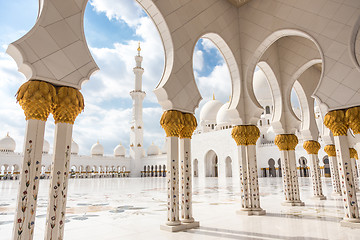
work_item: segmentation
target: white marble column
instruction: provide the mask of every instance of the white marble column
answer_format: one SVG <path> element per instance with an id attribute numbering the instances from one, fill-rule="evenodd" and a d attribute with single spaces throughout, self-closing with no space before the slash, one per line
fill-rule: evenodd
<path id="1" fill-rule="evenodd" d="M 283 176 L 284 193 L 285 197 L 285 202 L 283 202 L 283 205 L 296 206 L 304 206 L 304 202 L 300 201 L 300 196 L 298 180 L 296 164 L 295 148 L 298 143 L 297 137 L 293 134 L 281 134 L 276 136 L 275 143 L 278 147 L 281 153 L 281 164 Z"/>
<path id="2" fill-rule="evenodd" d="M 195 117 L 193 114 L 185 113 L 183 114 L 184 120 L 184 126 L 179 135 L 180 139 L 180 150 L 181 172 L 181 193 L 182 197 L 181 202 L 181 221 L 186 227 L 188 229 L 199 227 L 199 222 L 194 220 L 192 210 L 192 177 L 191 154 L 191 138 L 193 133 L 197 126 L 197 122 Z"/>
<path id="3" fill-rule="evenodd" d="M 257 215 L 262 215 L 266 213 L 260 206 L 260 201 L 257 169 L 256 156 L 256 142 L 260 135 L 259 129 L 253 125 L 241 125 L 234 127 L 231 134 L 237 145 L 239 166 L 240 173 L 241 193 L 241 200 L 242 208 L 237 212 L 238 214 Z"/>
<path id="4" fill-rule="evenodd" d="M 313 191 L 313 198 L 316 199 L 321 200 L 325 200 L 326 198 L 323 194 L 322 188 L 321 175 L 319 164 L 318 153 L 321 147 L 319 143 L 317 141 L 311 140 L 309 141 L 305 141 L 303 145 L 304 148 L 307 152 L 309 156 L 310 164 L 310 169 L 312 181 Z"/>
<path id="5" fill-rule="evenodd" d="M 79 90 L 69 87 L 57 87 L 57 95 L 52 112 L 54 117 L 55 123 L 54 149 L 51 173 L 49 195 L 46 223 L 45 235 L 45 239 L 50 240 L 56 239 L 59 240 L 64 240 L 64 229 L 66 209 L 67 191 L 69 172 L 69 166 L 71 151 L 73 125 L 77 116 L 84 110 L 84 100 L 82 95 Z"/>
<path id="6" fill-rule="evenodd" d="M 18 197 L 13 230 L 13 239 L 32 239 L 34 230 L 37 201 L 39 178 L 41 170 L 41 165 L 43 142 L 44 141 L 45 121 L 31 119 L 27 120 L 24 147 L 24 157 L 22 163 L 20 178 L 19 182 Z"/>
<path id="7" fill-rule="evenodd" d="M 237 148 L 238 154 L 238 158 L 240 175 L 240 179 L 241 199 L 241 210 L 239 211 L 246 211 L 244 212 L 251 211 L 251 209 L 249 191 L 248 167 L 247 162 L 247 149 L 246 145 L 238 145 Z"/>
<path id="8" fill-rule="evenodd" d="M 68 179 L 69 165 L 71 150 L 72 133 L 73 125 L 68 123 L 57 123 L 55 127 L 55 133 L 53 157 L 51 175 L 50 180 L 49 199 L 48 203 L 46 224 L 45 235 L 45 239 L 51 240 L 52 239 L 63 239 L 64 228 L 66 208 L 67 193 Z"/>
<path id="9" fill-rule="evenodd" d="M 17 202 L 13 230 L 13 239 L 19 240 L 21 239 L 32 240 L 34 232 L 36 211 L 38 194 L 39 180 L 41 172 L 41 163 L 44 138 L 45 124 L 51 110 L 56 92 L 54 86 L 48 83 L 34 80 L 30 80 L 22 85 L 17 92 L 16 99 L 23 109 L 27 121 L 24 145 L 24 156 L 21 169 Z"/>
<path id="10" fill-rule="evenodd" d="M 358 178 L 357 173 L 356 159 L 355 157 L 357 154 L 356 150 L 353 148 L 349 148 L 350 158 L 351 165 L 353 174 L 355 189 L 356 192 L 360 191 L 359 186 Z"/>
<path id="11" fill-rule="evenodd" d="M 329 160 L 331 175 L 333 190 L 333 194 L 336 195 L 341 195 L 341 188 L 339 174 L 338 166 L 338 162 L 336 156 L 336 154 L 335 145 L 327 145 L 324 147 L 324 151 L 327 153 Z"/>
<path id="12" fill-rule="evenodd" d="M 334 136 L 334 141 L 336 150 L 336 154 L 338 163 L 338 168 L 340 177 L 342 194 L 343 199 L 345 216 L 341 223 L 342 226 L 356 227 L 360 227 L 359 211 L 358 206 L 352 168 L 350 160 L 350 154 L 348 141 L 347 136 L 347 132 L 349 124 L 345 120 L 345 110 L 335 110 L 327 113 L 324 118 L 324 125 L 330 129 Z"/>
<path id="13" fill-rule="evenodd" d="M 251 210 L 253 215 L 264 215 L 266 212 L 260 206 L 259 183 L 258 185 L 257 161 L 256 154 L 256 141 L 255 144 L 250 144 L 246 146 L 247 150 L 248 173 L 249 179 L 250 198 Z"/>

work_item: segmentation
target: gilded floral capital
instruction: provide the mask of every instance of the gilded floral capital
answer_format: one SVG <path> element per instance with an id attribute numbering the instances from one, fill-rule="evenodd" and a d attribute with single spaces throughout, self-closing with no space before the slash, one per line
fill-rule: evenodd
<path id="1" fill-rule="evenodd" d="M 179 136 L 181 138 L 191 138 L 197 126 L 197 122 L 196 118 L 193 114 L 187 113 L 183 113 L 184 122 L 184 126 L 182 130 L 180 131 Z"/>
<path id="2" fill-rule="evenodd" d="M 311 140 L 309 141 L 304 142 L 303 147 L 307 152 L 309 154 L 318 154 L 318 150 L 319 151 L 321 147 L 319 142 Z"/>
<path id="3" fill-rule="evenodd" d="M 354 148 L 349 148 L 350 156 L 350 158 L 353 158 L 358 159 L 357 152 Z"/>
<path id="4" fill-rule="evenodd" d="M 336 152 L 335 145 L 326 145 L 324 148 L 324 150 L 327 154 L 329 157 L 336 157 Z"/>
<path id="5" fill-rule="evenodd" d="M 234 127 L 231 134 L 237 145 L 256 145 L 257 140 L 260 136 L 260 132 L 256 125 L 240 125 Z"/>
<path id="6" fill-rule="evenodd" d="M 285 151 L 291 150 L 295 150 L 295 148 L 298 143 L 298 138 L 293 134 L 280 134 L 275 137 L 275 143 L 278 147 L 280 151 L 282 151 L 287 150 Z"/>
<path id="7" fill-rule="evenodd" d="M 353 107 L 346 110 L 345 117 L 347 123 L 349 127 L 350 128 L 351 128 L 354 134 L 359 134 L 360 132 L 360 108 L 358 105 L 357 107 Z"/>
<path id="8" fill-rule="evenodd" d="M 43 81 L 31 80 L 21 85 L 16 94 L 17 101 L 20 105 L 24 111 L 26 118 L 26 120 L 33 119 L 44 121 L 46 121 L 51 111 L 56 95 L 56 91 L 53 85 Z"/>
<path id="9" fill-rule="evenodd" d="M 343 110 L 335 110 L 327 113 L 324 118 L 324 125 L 330 129 L 334 136 L 346 136 L 347 134 L 348 125 L 345 118 L 345 111 Z"/>
<path id="10" fill-rule="evenodd" d="M 167 138 L 168 137 L 179 137 L 179 135 L 184 126 L 184 116 L 182 112 L 175 110 L 169 110 L 164 112 L 161 118 L 160 123 L 164 130 L 165 130 Z"/>
<path id="11" fill-rule="evenodd" d="M 55 124 L 58 123 L 65 123 L 74 124 L 76 117 L 83 111 L 84 107 L 84 101 L 83 96 L 80 91 L 74 88 L 70 87 L 56 87 L 57 93 L 52 111 L 55 120 Z"/>

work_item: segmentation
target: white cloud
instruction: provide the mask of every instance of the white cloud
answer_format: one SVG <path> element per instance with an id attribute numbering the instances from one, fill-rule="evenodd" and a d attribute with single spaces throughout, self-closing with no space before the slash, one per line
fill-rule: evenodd
<path id="1" fill-rule="evenodd" d="M 127 24 L 131 26 L 135 26 L 139 24 L 139 17 L 143 15 L 143 13 L 141 9 L 138 4 L 134 1 L 129 0 L 123 1 L 125 0 L 91 0 L 90 4 L 92 5 L 97 12 L 104 12 L 109 19 L 110 20 L 115 19 L 119 21 L 121 20 L 125 22 Z"/>
<path id="2" fill-rule="evenodd" d="M 204 61 L 203 52 L 200 50 L 195 50 L 193 58 L 193 67 L 195 71 L 202 71 L 202 70 L 204 66 Z"/>
<path id="3" fill-rule="evenodd" d="M 214 43 L 210 40 L 205 38 L 203 38 L 201 42 L 202 45 L 204 50 L 208 52 L 209 52 L 214 49 L 218 49 L 217 48 Z"/>

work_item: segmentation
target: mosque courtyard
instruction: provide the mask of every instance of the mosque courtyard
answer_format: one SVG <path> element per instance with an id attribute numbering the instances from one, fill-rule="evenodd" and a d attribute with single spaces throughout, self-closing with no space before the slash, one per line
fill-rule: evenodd
<path id="1" fill-rule="evenodd" d="M 235 214 L 241 208 L 240 197 L 240 185 L 236 179 L 228 178 L 194 178 L 193 210 L 195 219 L 200 221 L 200 228 L 176 233 L 161 231 L 159 225 L 164 223 L 166 219 L 166 178 L 103 178 L 99 179 L 70 179 L 66 217 L 65 239 L 124 239 L 128 240 L 135 239 L 276 239 L 359 239 L 360 229 L 342 228 L 339 223 L 342 219 L 344 212 L 341 197 L 331 195 L 331 178 L 323 178 L 324 193 L 327 197 L 326 201 L 312 200 L 311 178 L 299 178 L 301 197 L 305 203 L 305 207 L 290 207 L 281 205 L 284 199 L 283 195 L 281 178 L 259 178 L 261 201 L 261 206 L 268 212 L 263 216 L 249 216 Z M 18 185 L 18 181 L 0 181 L 0 235 L 2 240 L 11 239 Z M 47 198 L 49 186 L 49 180 L 41 180 L 40 185 L 34 239 L 43 239 L 46 218 Z"/>

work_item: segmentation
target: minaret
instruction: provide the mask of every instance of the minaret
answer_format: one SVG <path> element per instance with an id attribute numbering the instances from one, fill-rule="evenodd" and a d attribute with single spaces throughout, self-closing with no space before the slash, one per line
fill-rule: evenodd
<path id="1" fill-rule="evenodd" d="M 132 121 L 131 120 L 130 140 L 130 155 L 133 159 L 131 163 L 131 176 L 135 177 L 140 176 L 142 168 L 141 164 L 141 160 L 143 151 L 143 123 L 142 116 L 143 108 L 142 104 L 146 93 L 142 89 L 142 77 L 144 70 L 141 65 L 143 58 L 140 54 L 141 48 L 140 47 L 140 42 L 137 51 L 139 52 L 135 57 L 136 65 L 133 69 L 135 76 L 135 89 L 129 93 L 133 100 Z"/>

